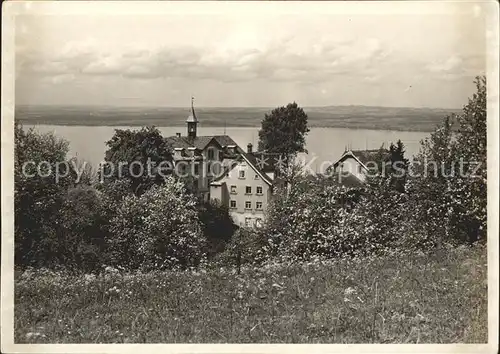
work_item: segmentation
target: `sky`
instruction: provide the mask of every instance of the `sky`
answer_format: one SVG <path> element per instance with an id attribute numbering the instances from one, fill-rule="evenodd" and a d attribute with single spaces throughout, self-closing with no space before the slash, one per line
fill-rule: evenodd
<path id="1" fill-rule="evenodd" d="M 169 106 L 176 107 L 188 106 L 192 95 L 198 107 L 239 107 L 248 106 L 273 107 L 295 101 L 303 106 L 354 105 L 461 108 L 474 91 L 474 76 L 486 73 L 486 34 L 484 9 L 477 5 L 442 5 L 434 11 L 428 2 L 418 7 L 399 5 L 397 13 L 357 7 L 314 6 L 287 11 L 287 2 L 280 7 L 258 8 L 259 4 L 228 8 L 204 12 L 205 7 L 180 7 L 174 12 L 164 8 L 141 7 L 141 13 L 103 11 L 103 7 L 69 12 L 65 10 L 44 12 L 30 7 L 16 17 L 15 56 L 16 104 L 31 105 Z"/>

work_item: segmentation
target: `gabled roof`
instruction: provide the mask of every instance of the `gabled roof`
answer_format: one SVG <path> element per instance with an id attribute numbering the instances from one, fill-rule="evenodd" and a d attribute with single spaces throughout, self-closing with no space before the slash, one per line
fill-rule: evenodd
<path id="1" fill-rule="evenodd" d="M 203 150 L 214 140 L 219 147 L 225 146 L 220 143 L 220 140 L 224 142 L 229 138 L 231 142 L 235 142 L 229 137 L 225 136 L 199 136 L 192 138 L 185 136 L 170 136 L 165 138 L 166 142 L 173 148 L 184 148 L 195 147 L 198 149 Z"/>
<path id="2" fill-rule="evenodd" d="M 245 153 L 246 157 L 264 173 L 272 172 L 276 172 L 279 162 L 280 155 L 278 154 L 262 152 L 255 152 L 251 153 Z"/>
<path id="3" fill-rule="evenodd" d="M 239 146 L 237 144 L 230 136 L 226 135 L 214 135 L 213 137 L 216 139 L 219 144 L 223 147 L 231 145 Z"/>
<path id="4" fill-rule="evenodd" d="M 204 150 L 214 139 L 216 143 L 217 142 L 217 145 L 220 145 L 214 137 L 212 136 L 200 136 L 193 139 L 192 140 L 192 145 L 201 150 Z"/>
<path id="5" fill-rule="evenodd" d="M 251 167 L 264 181 L 270 185 L 272 185 L 272 180 L 266 173 L 265 169 L 265 165 L 264 163 L 264 168 L 261 168 L 262 164 L 259 164 L 259 161 L 257 157 L 253 154 L 245 153 L 240 154 L 243 158 Z M 270 172 L 272 171 L 268 171 L 266 172 Z"/>
<path id="6" fill-rule="evenodd" d="M 384 160 L 388 158 L 390 154 L 388 150 L 386 149 L 375 149 L 371 150 L 354 150 L 350 152 L 355 155 L 362 163 L 366 165 L 369 161 L 373 161 L 382 159 Z"/>
<path id="7" fill-rule="evenodd" d="M 213 182 L 217 183 L 224 178 L 225 178 L 228 173 L 232 170 L 240 163 L 244 161 L 260 176 L 262 180 L 264 180 L 267 184 L 272 185 L 273 181 L 259 166 L 258 161 L 254 155 L 250 154 L 240 151 L 237 157 L 231 161 L 231 163 L 221 175 L 216 179 Z"/>
<path id="8" fill-rule="evenodd" d="M 339 159 L 338 161 L 333 164 L 333 168 L 336 168 L 340 163 L 344 161 L 348 158 L 352 158 L 356 160 L 362 167 L 368 170 L 367 163 L 371 161 L 377 162 L 381 161 L 385 161 L 389 156 L 389 151 L 386 149 L 378 149 L 374 150 L 356 150 L 352 151 L 352 150 L 345 151 L 343 155 Z"/>
<path id="9" fill-rule="evenodd" d="M 170 145 L 172 149 L 179 148 L 187 148 L 193 146 L 188 140 L 187 137 L 175 136 L 170 136 L 165 138 L 166 143 Z"/>

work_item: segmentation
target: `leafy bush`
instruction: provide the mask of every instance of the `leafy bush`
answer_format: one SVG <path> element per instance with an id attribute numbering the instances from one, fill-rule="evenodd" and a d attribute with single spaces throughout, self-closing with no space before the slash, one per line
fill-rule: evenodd
<path id="1" fill-rule="evenodd" d="M 210 257 L 224 250 L 225 245 L 230 241 L 236 229 L 236 227 L 229 213 L 228 207 L 221 204 L 216 201 L 211 201 L 209 202 L 201 202 L 199 206 L 199 217 L 202 227 L 202 231 L 205 236 L 207 243 L 207 255 Z"/>
<path id="2" fill-rule="evenodd" d="M 358 191 L 339 185 L 332 178 L 328 184 L 326 180 L 319 181 L 312 177 L 306 177 L 291 186 L 288 194 L 277 195 L 270 206 L 263 232 L 267 234 L 267 250 L 270 257 L 278 257 L 284 260 L 308 260 L 315 257 L 330 257 L 354 246 L 352 245 L 353 239 L 345 232 L 351 210 L 359 197 Z"/>
<path id="3" fill-rule="evenodd" d="M 175 266 L 180 266 L 184 267 L 197 265 L 201 260 L 205 243 L 202 231 L 202 226 L 198 216 L 197 203 L 196 199 L 185 191 L 184 186 L 168 176 L 164 185 L 153 187 L 140 196 L 132 195 L 125 196 L 111 221 L 109 242 L 111 261 L 113 265 L 120 265 L 126 268 L 157 269 L 169 268 Z"/>
<path id="4" fill-rule="evenodd" d="M 66 266 L 72 265 L 81 270 L 86 271 L 93 271 L 99 268 L 105 261 L 106 256 L 105 249 L 106 233 L 108 221 L 104 212 L 106 207 L 98 191 L 89 186 L 78 186 L 69 190 L 61 209 L 61 222 L 60 253 Z"/>
<path id="5" fill-rule="evenodd" d="M 239 228 L 234 234 L 230 241 L 226 244 L 223 252 L 219 253 L 213 257 L 213 264 L 219 267 L 223 267 L 231 269 L 236 269 L 238 273 L 243 265 L 250 265 L 261 264 L 270 258 L 267 252 L 267 236 L 265 231 L 259 229 Z"/>

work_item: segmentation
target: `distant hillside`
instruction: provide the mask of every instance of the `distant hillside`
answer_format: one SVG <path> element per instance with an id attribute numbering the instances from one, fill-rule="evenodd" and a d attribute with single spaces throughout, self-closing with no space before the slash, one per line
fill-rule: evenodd
<path id="1" fill-rule="evenodd" d="M 64 125 L 103 126 L 142 126 L 146 125 L 165 126 L 182 126 L 188 113 L 187 108 L 172 108 L 168 107 L 154 108 L 133 108 L 67 106 L 17 106 L 15 113 L 15 118 L 22 123 L 29 124 Z M 442 120 L 448 114 L 461 112 L 460 110 L 450 109 L 357 106 L 329 106 L 325 107 L 303 107 L 309 117 L 309 126 L 314 127 L 335 127 L 359 129 L 378 129 L 416 131 L 432 131 Z M 216 126 L 249 127 L 259 126 L 265 114 L 273 109 L 264 107 L 233 107 L 229 108 L 196 108 L 202 126 Z"/>

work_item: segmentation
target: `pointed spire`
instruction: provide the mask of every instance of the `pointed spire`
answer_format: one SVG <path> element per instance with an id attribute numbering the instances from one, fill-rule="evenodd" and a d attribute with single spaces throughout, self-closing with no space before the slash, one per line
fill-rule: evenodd
<path id="1" fill-rule="evenodd" d="M 186 121 L 188 130 L 188 137 L 194 139 L 196 138 L 197 134 L 197 126 L 198 122 L 194 108 L 194 98 L 192 95 L 191 100 L 191 111 Z"/>
<path id="2" fill-rule="evenodd" d="M 186 121 L 187 122 L 193 122 L 197 123 L 198 122 L 194 108 L 194 96 L 192 96 L 191 99 L 191 111 Z"/>

